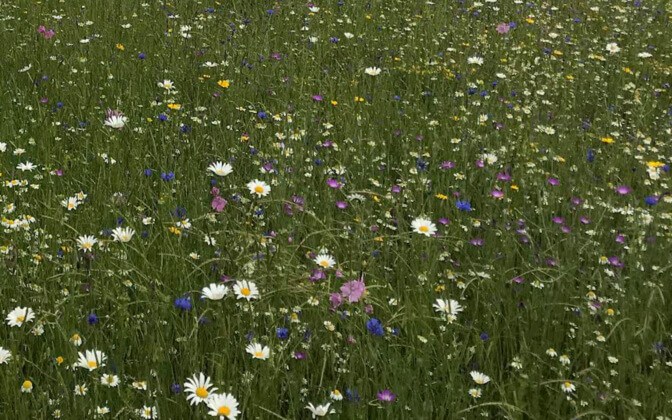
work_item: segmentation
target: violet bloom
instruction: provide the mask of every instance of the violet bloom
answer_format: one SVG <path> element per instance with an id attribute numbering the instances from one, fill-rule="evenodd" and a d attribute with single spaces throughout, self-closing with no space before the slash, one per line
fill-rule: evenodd
<path id="1" fill-rule="evenodd" d="M 564 219 L 563 218 L 558 216 L 554 216 L 552 219 L 552 221 L 556 224 L 560 224 L 564 223 Z"/>
<path id="2" fill-rule="evenodd" d="M 498 173 L 497 178 L 497 180 L 501 181 L 505 181 L 507 182 L 511 180 L 512 178 L 510 174 L 506 173 Z"/>
<path id="3" fill-rule="evenodd" d="M 337 180 L 333 179 L 328 179 L 327 181 L 327 185 L 332 188 L 337 189 L 338 189 L 342 188 L 342 184 Z"/>
<path id="4" fill-rule="evenodd" d="M 331 304 L 332 308 L 337 308 L 343 303 L 343 299 L 340 293 L 335 292 L 330 294 L 329 300 Z"/>
<path id="5" fill-rule="evenodd" d="M 632 190 L 632 189 L 625 185 L 621 185 L 621 186 L 616 187 L 615 192 L 619 194 L 620 195 L 625 195 L 629 194 Z"/>
<path id="6" fill-rule="evenodd" d="M 438 220 L 438 224 L 439 223 L 443 225 L 446 225 L 450 223 L 450 220 L 446 218 L 441 218 Z"/>
<path id="7" fill-rule="evenodd" d="M 550 177 L 547 181 L 548 181 L 549 184 L 553 186 L 557 186 L 560 185 L 560 181 L 559 179 Z"/>
<path id="8" fill-rule="evenodd" d="M 348 203 L 343 201 L 336 201 L 335 204 L 337 208 L 341 209 L 345 209 L 349 207 Z"/>
<path id="9" fill-rule="evenodd" d="M 390 188 L 391 193 L 400 193 L 401 191 L 401 187 L 397 185 L 395 185 Z"/>
<path id="10" fill-rule="evenodd" d="M 363 280 L 353 280 L 342 285 L 340 289 L 342 294 L 344 298 L 347 298 L 350 303 L 355 303 L 359 301 L 366 291 L 365 284 Z"/>
<path id="11" fill-rule="evenodd" d="M 313 95 L 312 99 L 318 102 L 321 102 L 323 99 L 324 98 L 320 95 Z"/>
<path id="12" fill-rule="evenodd" d="M 475 238 L 470 240 L 471 245 L 475 246 L 479 246 L 480 247 L 484 245 L 484 240 L 480 238 Z"/>
<path id="13" fill-rule="evenodd" d="M 442 169 L 451 169 L 455 167 L 455 163 L 448 161 L 443 161 L 440 167 Z"/>
<path id="14" fill-rule="evenodd" d="M 326 275 L 325 274 L 322 270 L 318 269 L 314 269 L 312 275 L 310 276 L 310 280 L 314 282 L 316 282 L 320 280 L 326 279 Z"/>
<path id="15" fill-rule="evenodd" d="M 391 403 L 395 401 L 397 397 L 397 395 L 392 392 L 388 389 L 383 390 L 377 393 L 377 399 L 382 402 Z"/>

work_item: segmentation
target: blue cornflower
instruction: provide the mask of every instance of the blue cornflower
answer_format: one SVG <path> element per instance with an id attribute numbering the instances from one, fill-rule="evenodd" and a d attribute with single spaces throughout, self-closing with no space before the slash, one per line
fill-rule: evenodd
<path id="1" fill-rule="evenodd" d="M 175 177 L 175 176 L 174 172 L 171 171 L 167 173 L 165 172 L 164 172 L 161 174 L 161 178 L 165 181 L 170 181 L 174 179 Z"/>
<path id="2" fill-rule="evenodd" d="M 369 319 L 366 323 L 366 327 L 369 331 L 372 334 L 376 336 L 383 336 L 384 334 L 384 330 L 380 321 L 376 318 L 371 318 L 373 319 Z"/>
<path id="3" fill-rule="evenodd" d="M 652 206 L 658 203 L 659 199 L 657 196 L 650 196 L 645 198 L 645 203 L 649 205 L 650 206 Z"/>
<path id="4" fill-rule="evenodd" d="M 472 208 L 470 202 L 462 200 L 458 200 L 457 202 L 456 200 L 456 206 L 459 210 L 466 211 L 471 211 Z"/>
<path id="5" fill-rule="evenodd" d="M 281 327 L 276 329 L 278 339 L 279 339 L 283 340 L 288 338 L 289 329 Z"/>
<path id="6" fill-rule="evenodd" d="M 98 323 L 100 321 L 95 313 L 93 313 L 88 316 L 87 321 L 89 325 L 93 325 Z"/>
<path id="7" fill-rule="evenodd" d="M 189 297 L 181 297 L 177 298 L 174 302 L 174 307 L 178 309 L 180 309 L 184 311 L 188 311 L 192 309 L 192 305 Z"/>

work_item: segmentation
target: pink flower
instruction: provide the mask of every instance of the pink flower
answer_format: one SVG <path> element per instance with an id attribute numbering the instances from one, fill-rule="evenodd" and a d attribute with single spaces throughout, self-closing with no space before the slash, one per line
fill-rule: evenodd
<path id="1" fill-rule="evenodd" d="M 500 23 L 496 28 L 497 32 L 500 34 L 505 34 L 509 32 L 510 28 L 510 27 L 508 24 L 504 23 Z"/>
<path id="2" fill-rule="evenodd" d="M 211 206 L 215 211 L 219 212 L 223 211 L 224 207 L 226 206 L 227 202 L 224 198 L 217 196 L 218 197 L 214 197 L 212 201 Z"/>
<path id="3" fill-rule="evenodd" d="M 359 301 L 365 292 L 366 288 L 363 280 L 353 280 L 342 285 L 340 289 L 342 294 L 344 298 L 347 298 L 350 303 L 354 303 Z"/>
<path id="4" fill-rule="evenodd" d="M 331 304 L 332 307 L 335 308 L 339 307 L 343 302 L 342 296 L 339 293 L 335 292 L 330 294 L 329 300 Z"/>

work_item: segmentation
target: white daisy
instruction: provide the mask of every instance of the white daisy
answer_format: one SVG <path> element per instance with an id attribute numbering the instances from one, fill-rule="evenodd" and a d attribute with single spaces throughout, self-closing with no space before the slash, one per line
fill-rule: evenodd
<path id="1" fill-rule="evenodd" d="M 96 350 L 92 351 L 87 349 L 84 353 L 80 352 L 78 354 L 78 361 L 75 365 L 75 367 L 80 367 L 92 371 L 100 367 L 105 366 L 105 361 L 107 360 L 107 356 L 101 351 Z"/>
<path id="2" fill-rule="evenodd" d="M 619 46 L 615 43 L 610 43 L 606 45 L 606 50 L 610 52 L 612 54 L 618 53 L 621 50 Z"/>
<path id="3" fill-rule="evenodd" d="M 228 292 L 228 287 L 222 284 L 211 283 L 209 286 L 203 287 L 202 292 L 202 296 L 210 300 L 219 300 L 223 299 Z"/>
<path id="4" fill-rule="evenodd" d="M 7 350 L 2 347 L 0 347 L 0 365 L 8 363 L 12 356 L 12 353 L 8 350 Z"/>
<path id="5" fill-rule="evenodd" d="M 187 401 L 189 401 L 191 405 L 197 405 L 203 402 L 207 402 L 208 399 L 215 396 L 211 394 L 218 390 L 213 387 L 209 377 L 206 377 L 202 372 L 197 375 L 196 374 L 191 378 L 187 379 L 184 385 L 187 396 Z"/>
<path id="6" fill-rule="evenodd" d="M 309 410 L 312 415 L 313 420 L 317 417 L 323 417 L 327 416 L 327 415 L 335 412 L 335 410 L 329 410 L 330 404 L 331 403 L 329 403 L 322 405 L 315 406 L 311 403 L 309 403 L 305 408 Z"/>
<path id="7" fill-rule="evenodd" d="M 264 182 L 259 180 L 255 180 L 248 182 L 247 186 L 251 193 L 256 195 L 259 197 L 264 197 L 270 193 L 270 186 Z"/>
<path id="8" fill-rule="evenodd" d="M 435 311 L 441 313 L 449 315 L 457 316 L 463 309 L 461 305 L 456 300 L 450 299 L 442 299 L 438 298 L 440 299 L 436 299 L 436 303 L 433 304 Z"/>
<path id="9" fill-rule="evenodd" d="M 104 374 L 101 378 L 101 383 L 103 386 L 112 387 L 116 387 L 119 383 L 119 378 L 117 375 Z"/>
<path id="10" fill-rule="evenodd" d="M 135 233 L 134 229 L 129 228 L 125 228 L 117 227 L 112 232 L 112 236 L 114 240 L 120 242 L 124 243 L 129 242 Z"/>
<path id="11" fill-rule="evenodd" d="M 565 381 L 565 382 L 561 384 L 561 389 L 566 393 L 570 393 L 575 391 L 576 390 L 576 386 L 572 383 L 568 381 Z"/>
<path id="12" fill-rule="evenodd" d="M 475 371 L 471 371 L 470 374 L 475 383 L 481 385 L 487 384 L 492 379 L 488 376 L 480 372 Z"/>
<path id="13" fill-rule="evenodd" d="M 259 292 L 256 286 L 253 282 L 246 280 L 239 280 L 233 287 L 234 291 L 238 299 L 245 299 L 250 300 L 259 298 Z"/>
<path id="14" fill-rule="evenodd" d="M 372 76 L 376 76 L 380 74 L 382 70 L 380 68 L 376 67 L 367 67 L 364 72 L 368 75 Z"/>
<path id="15" fill-rule="evenodd" d="M 270 351 L 269 347 L 256 343 L 250 343 L 246 348 L 246 352 L 252 355 L 253 359 L 257 359 L 264 360 L 268 359 L 270 356 Z"/>
<path id="16" fill-rule="evenodd" d="M 7 324 L 11 327 L 22 327 L 23 323 L 32 321 L 35 317 L 35 313 L 33 312 L 31 308 L 25 307 L 17 307 L 8 314 L 6 318 Z"/>
<path id="17" fill-rule="evenodd" d="M 335 261 L 333 257 L 327 254 L 319 254 L 314 260 L 315 263 L 321 267 L 327 269 L 332 267 L 335 265 Z"/>
<path id="18" fill-rule="evenodd" d="M 219 417 L 220 420 L 233 420 L 239 415 L 238 402 L 231 394 L 224 393 L 222 394 L 213 394 L 211 398 L 208 399 L 207 406 L 210 410 L 209 415 L 215 417 Z"/>
<path id="19" fill-rule="evenodd" d="M 412 229 L 417 233 L 422 234 L 426 236 L 430 236 L 434 234 L 437 230 L 436 225 L 428 219 L 422 218 L 416 218 L 411 225 Z"/>
<path id="20" fill-rule="evenodd" d="M 225 176 L 231 173 L 232 173 L 233 169 L 231 165 L 227 163 L 223 163 L 219 161 L 210 165 L 207 169 L 216 175 L 221 176 Z"/>
<path id="21" fill-rule="evenodd" d="M 83 235 L 85 236 L 80 236 L 77 240 L 77 244 L 79 249 L 85 252 L 91 252 L 93 248 L 93 247 L 98 241 L 94 236 L 88 235 Z"/>

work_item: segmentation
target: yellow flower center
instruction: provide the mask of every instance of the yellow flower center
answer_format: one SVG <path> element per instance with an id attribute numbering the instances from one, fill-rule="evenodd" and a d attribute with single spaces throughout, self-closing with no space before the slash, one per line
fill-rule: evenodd
<path id="1" fill-rule="evenodd" d="M 25 318 L 25 316 L 23 315 L 21 315 L 17 317 L 17 322 L 24 322 Z"/>
<path id="2" fill-rule="evenodd" d="M 263 353 L 260 351 L 256 351 L 254 354 L 254 356 L 259 358 L 263 357 Z"/>
<path id="3" fill-rule="evenodd" d="M 27 380 L 23 382 L 22 386 L 25 390 L 26 389 L 32 388 L 32 382 L 28 380 Z"/>
<path id="4" fill-rule="evenodd" d="M 195 394 L 200 398 L 206 398 L 209 394 L 207 390 L 203 387 L 200 387 L 196 389 Z"/>
<path id="5" fill-rule="evenodd" d="M 572 384 L 569 382 L 565 382 L 564 385 L 565 388 L 570 388 Z"/>
<path id="6" fill-rule="evenodd" d="M 425 233 L 429 231 L 429 228 L 428 227 L 423 225 L 424 226 L 420 226 L 419 229 L 421 232 Z"/>
<path id="7" fill-rule="evenodd" d="M 259 194 L 262 194 L 264 192 L 264 188 L 262 186 L 258 185 L 254 187 L 254 191 Z"/>
<path id="8" fill-rule="evenodd" d="M 329 266 L 329 262 L 326 260 L 322 260 L 321 262 L 320 260 L 320 265 L 324 267 L 328 267 Z"/>
<path id="9" fill-rule="evenodd" d="M 107 377 L 107 382 L 111 384 L 112 383 L 114 382 L 114 376 L 111 376 L 111 375 Z"/>
<path id="10" fill-rule="evenodd" d="M 93 368 L 92 369 L 97 367 L 98 365 L 96 361 L 89 361 L 88 364 L 89 368 Z"/>
<path id="11" fill-rule="evenodd" d="M 249 296 L 251 293 L 250 289 L 248 288 L 242 288 L 241 290 L 241 294 L 245 296 Z"/>
<path id="12" fill-rule="evenodd" d="M 217 411 L 218 415 L 223 416 L 229 416 L 231 412 L 230 408 L 226 406 L 220 406 Z"/>

